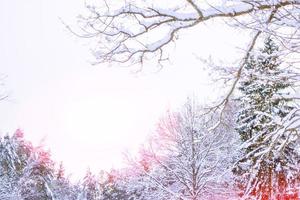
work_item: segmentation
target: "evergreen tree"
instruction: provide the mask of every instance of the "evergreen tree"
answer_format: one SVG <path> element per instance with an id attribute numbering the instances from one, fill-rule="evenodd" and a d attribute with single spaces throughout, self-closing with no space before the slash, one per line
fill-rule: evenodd
<path id="1" fill-rule="evenodd" d="M 54 169 L 54 162 L 51 160 L 49 152 L 47 152 L 40 148 L 35 148 L 31 156 L 27 165 L 24 169 L 23 176 L 21 180 L 22 186 L 23 184 L 22 191 L 22 195 L 24 200 L 38 200 L 42 199 L 47 200 L 53 200 L 55 199 L 53 191 Z"/>
<path id="2" fill-rule="evenodd" d="M 23 171 L 28 162 L 28 160 L 32 146 L 24 140 L 22 131 L 18 129 L 12 137 L 8 135 L 4 136 L 0 141 L 0 199 L 4 199 L 8 200 L 21 198 L 19 191 L 20 186 L 19 181 L 23 175 Z"/>
<path id="3" fill-rule="evenodd" d="M 0 199 L 9 200 L 41 200 L 39 199 L 48 200 L 54 200 L 54 195 L 52 190 L 53 186 L 53 169 L 54 164 L 48 152 L 44 151 L 42 147 L 33 147 L 31 143 L 26 141 L 21 130 L 17 130 L 13 136 L 8 135 L 0 139 Z"/>
<path id="4" fill-rule="evenodd" d="M 103 183 L 101 184 L 102 188 L 102 196 L 101 200 L 128 200 L 129 198 L 128 191 L 125 190 L 127 189 L 123 187 L 122 180 L 123 177 L 122 176 L 117 170 L 111 170 L 108 174 L 107 172 L 107 176 Z"/>
<path id="5" fill-rule="evenodd" d="M 94 174 L 88 169 L 82 183 L 83 187 L 83 191 L 84 195 L 83 199 L 86 200 L 100 200 L 101 196 L 101 193 L 100 186 L 99 182 Z"/>
<path id="6" fill-rule="evenodd" d="M 284 194 L 291 183 L 297 168 L 294 168 L 297 163 L 298 156 L 295 150 L 295 142 L 290 138 L 290 133 L 281 131 L 281 122 L 293 109 L 292 103 L 288 96 L 288 89 L 293 85 L 288 79 L 288 71 L 281 68 L 278 56 L 279 51 L 277 46 L 271 38 L 266 38 L 263 48 L 257 56 L 251 56 L 245 66 L 246 75 L 239 88 L 242 94 L 240 99 L 241 103 L 241 109 L 238 115 L 237 124 L 237 130 L 241 139 L 245 143 L 243 150 L 243 155 L 235 169 L 235 173 L 241 175 L 241 183 L 245 195 L 255 196 L 256 199 L 271 199 L 280 198 L 280 194 Z"/>
<path id="7" fill-rule="evenodd" d="M 55 200 L 77 200 L 78 194 L 79 192 L 76 191 L 78 187 L 75 185 L 71 184 L 71 183 L 67 176 L 66 178 L 65 171 L 62 161 L 56 171 L 53 183 L 54 192 L 55 196 Z"/>

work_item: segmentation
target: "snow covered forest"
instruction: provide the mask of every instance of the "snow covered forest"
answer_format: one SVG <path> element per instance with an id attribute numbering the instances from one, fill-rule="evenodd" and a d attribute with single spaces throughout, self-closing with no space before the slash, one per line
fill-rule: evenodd
<path id="1" fill-rule="evenodd" d="M 138 66 L 142 71 L 144 66 L 153 65 L 164 68 L 176 43 L 180 38 L 181 31 L 192 31 L 193 27 L 212 24 L 216 22 L 245 32 L 249 39 L 249 43 L 238 48 L 243 49 L 244 55 L 236 62 L 225 66 L 215 63 L 213 55 L 210 61 L 198 64 L 207 65 L 207 69 L 214 72 L 213 78 L 221 83 L 223 92 L 215 102 L 200 103 L 194 98 L 189 98 L 178 110 L 168 110 L 157 123 L 156 130 L 152 133 L 136 155 L 127 155 L 123 162 L 129 163 L 124 168 L 107 171 L 100 170 L 96 175 L 87 169 L 86 175 L 77 182 L 73 182 L 65 172 L 63 163 L 58 164 L 51 157 L 50 153 L 42 146 L 33 146 L 19 128 L 14 134 L 3 136 L 0 141 L 0 199 L 7 200 L 225 200 L 300 200 L 300 109 L 299 105 L 300 21 L 300 0 L 215 0 L 211 1 L 193 0 L 175 0 L 169 1 L 147 0 L 134 0 L 114 1 L 98 0 L 86 3 L 87 12 L 80 15 L 76 26 L 64 24 L 69 31 L 80 38 L 85 38 L 93 43 L 94 64 L 106 63 L 131 67 Z M 0 99 L 5 100 L 5 95 Z"/>

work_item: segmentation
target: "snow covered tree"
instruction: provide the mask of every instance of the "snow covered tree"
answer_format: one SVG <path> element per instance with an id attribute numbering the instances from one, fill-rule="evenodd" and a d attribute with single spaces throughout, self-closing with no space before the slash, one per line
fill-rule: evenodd
<path id="1" fill-rule="evenodd" d="M 128 168 L 124 169 L 122 174 L 122 178 L 118 180 L 118 187 L 125 191 L 126 191 L 126 195 L 128 200 L 148 200 L 173 199 L 176 194 L 172 195 L 172 193 L 167 188 L 163 186 L 164 181 L 163 176 L 164 171 L 153 163 L 153 158 L 149 157 L 144 154 L 147 150 L 143 148 L 139 154 L 137 158 L 128 160 L 129 164 L 130 164 Z"/>
<path id="2" fill-rule="evenodd" d="M 12 137 L 8 135 L 1 138 L 0 145 L 0 199 L 7 200 L 34 200 L 36 199 L 51 200 L 55 199 L 53 191 L 53 181 L 54 163 L 51 159 L 50 154 L 41 147 L 35 147 L 29 142 L 24 139 L 24 135 L 22 131 L 18 129 Z"/>
<path id="3" fill-rule="evenodd" d="M 23 175 L 20 181 L 22 185 L 21 193 L 24 200 L 38 200 L 42 199 L 49 200 L 54 200 L 55 198 L 53 192 L 53 184 L 52 182 L 54 178 L 54 162 L 51 160 L 49 152 L 44 151 L 42 148 L 34 148 L 32 153 L 26 166 L 23 171 Z"/>
<path id="4" fill-rule="evenodd" d="M 182 110 L 177 113 L 169 113 L 166 118 L 162 119 L 159 124 L 158 129 L 151 138 L 148 150 L 143 154 L 148 163 L 142 162 L 138 162 L 135 166 L 139 165 L 139 169 L 144 171 L 144 175 L 140 180 L 140 185 L 144 185 L 143 192 L 147 193 L 147 199 L 181 199 L 185 200 L 214 199 L 224 199 L 229 198 L 233 199 L 236 193 L 230 184 L 232 182 L 231 178 L 230 167 L 233 162 L 234 152 L 237 140 L 235 132 L 233 128 L 233 118 L 227 110 L 224 116 L 224 123 L 215 128 L 211 128 L 217 120 L 211 115 L 204 115 L 196 104 L 190 101 L 185 104 Z"/>
<path id="5" fill-rule="evenodd" d="M 55 200 L 77 200 L 80 192 L 76 190 L 78 188 L 77 185 L 71 183 L 68 177 L 66 177 L 65 172 L 65 170 L 62 162 L 61 162 L 55 174 L 54 179 L 52 182 L 53 188 L 53 192 L 55 196 Z"/>
<path id="6" fill-rule="evenodd" d="M 101 200 L 125 200 L 129 199 L 129 196 L 127 191 L 126 190 L 127 188 L 122 184 L 123 182 L 123 177 L 122 173 L 117 170 L 112 170 L 106 174 L 106 178 L 105 179 L 101 184 L 102 193 L 102 197 Z"/>
<path id="7" fill-rule="evenodd" d="M 299 172 L 299 155 L 296 149 L 296 138 L 295 133 L 289 131 L 281 132 L 283 119 L 288 116 L 294 108 L 288 90 L 293 85 L 289 77 L 289 71 L 281 67 L 278 57 L 279 51 L 278 47 L 270 37 L 265 40 L 263 49 L 261 49 L 258 55 L 251 56 L 245 66 L 245 74 L 239 88 L 241 92 L 241 109 L 238 116 L 237 123 L 237 130 L 244 144 L 243 149 L 243 155 L 235 169 L 235 173 L 240 175 L 240 184 L 244 191 L 244 196 L 252 196 L 256 199 L 282 199 L 284 194 L 297 177 Z"/>
<path id="8" fill-rule="evenodd" d="M 100 183 L 96 176 L 88 169 L 82 183 L 83 191 L 83 196 L 82 194 L 84 200 L 100 200 L 101 198 L 101 192 Z"/>
<path id="9" fill-rule="evenodd" d="M 12 137 L 7 135 L 1 138 L 0 145 L 0 198 L 2 199 L 11 200 L 21 198 L 20 189 L 20 185 L 19 181 L 23 175 L 23 171 L 28 162 L 28 158 L 29 158 L 32 147 L 30 143 L 28 143 L 24 140 L 22 131 L 18 129 Z"/>

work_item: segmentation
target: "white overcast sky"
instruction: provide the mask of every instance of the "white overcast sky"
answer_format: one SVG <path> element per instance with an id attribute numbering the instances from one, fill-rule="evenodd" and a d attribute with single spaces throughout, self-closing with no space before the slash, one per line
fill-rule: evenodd
<path id="1" fill-rule="evenodd" d="M 93 171 L 120 166 L 123 151 L 127 149 L 136 149 L 149 133 L 155 129 L 155 124 L 161 115 L 168 109 L 175 108 L 182 104 L 188 95 L 196 95 L 202 100 L 208 99 L 214 92 L 207 83 L 205 74 L 202 69 L 200 61 L 195 58 L 194 53 L 204 57 L 212 56 L 222 59 L 232 59 L 234 53 L 238 51 L 234 46 L 242 41 L 242 36 L 230 30 L 220 26 L 205 26 L 192 30 L 183 32 L 181 39 L 174 50 L 172 60 L 172 65 L 166 65 L 164 69 L 158 73 L 152 73 L 149 69 L 135 75 L 130 68 L 110 68 L 104 65 L 91 66 L 88 61 L 92 60 L 87 42 L 77 38 L 65 30 L 59 18 L 72 25 L 76 21 L 75 18 L 83 9 L 84 0 L 0 0 L 0 73 L 4 75 L 5 89 L 9 91 L 10 95 L 8 100 L 0 103 L 0 134 L 11 133 L 18 128 L 23 130 L 27 139 L 31 140 L 35 144 L 42 142 L 51 150 L 53 157 L 56 161 L 63 161 L 68 172 L 78 175 L 83 173 L 89 165 Z M 151 71 L 156 71 L 154 66 Z"/>

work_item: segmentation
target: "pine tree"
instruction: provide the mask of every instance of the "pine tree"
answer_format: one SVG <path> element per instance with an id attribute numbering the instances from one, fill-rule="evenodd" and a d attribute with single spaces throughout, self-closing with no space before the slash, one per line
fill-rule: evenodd
<path id="1" fill-rule="evenodd" d="M 5 135 L 0 141 L 0 199 L 4 199 L 8 200 L 21 198 L 19 190 L 20 186 L 19 181 L 23 175 L 23 171 L 28 162 L 28 157 L 29 159 L 31 149 L 31 145 L 24 140 L 22 131 L 18 129 L 13 136 Z"/>
<path id="2" fill-rule="evenodd" d="M 83 192 L 84 200 L 100 200 L 101 196 L 101 193 L 99 181 L 98 181 L 96 176 L 88 169 L 82 183 L 83 187 Z"/>
<path id="3" fill-rule="evenodd" d="M 290 113 L 293 108 L 291 100 L 287 96 L 289 95 L 288 90 L 292 85 L 288 80 L 288 71 L 281 68 L 278 56 L 279 51 L 278 47 L 271 38 L 267 38 L 264 43 L 264 47 L 257 56 L 251 56 L 245 66 L 245 77 L 239 88 L 242 94 L 240 99 L 241 103 L 241 109 L 238 115 L 237 124 L 237 130 L 241 139 L 245 144 L 243 150 L 243 155 L 235 169 L 235 173 L 241 175 L 243 189 L 245 195 L 255 196 L 256 199 L 274 199 L 276 195 L 284 193 L 293 179 L 291 174 L 295 174 L 295 169 L 290 166 L 295 166 L 298 156 L 295 150 L 295 142 L 288 140 L 289 136 L 288 133 L 278 134 L 282 120 Z"/>
<path id="4" fill-rule="evenodd" d="M 54 173 L 54 162 L 51 160 L 50 153 L 44 150 L 43 147 L 35 147 L 29 142 L 24 139 L 24 135 L 22 131 L 18 129 L 13 136 L 7 135 L 0 139 L 0 199 L 7 200 L 77 200 L 78 189 L 76 185 L 72 185 L 68 179 L 64 177 L 64 170 L 62 164 L 55 175 Z"/>
<path id="5" fill-rule="evenodd" d="M 65 172 L 65 170 L 62 162 L 61 162 L 56 170 L 53 183 L 53 192 L 55 196 L 55 200 L 77 200 L 78 198 L 78 193 L 81 193 L 76 191 L 77 187 L 77 185 L 73 185 L 70 181 L 68 177 L 66 177 Z"/>
<path id="6" fill-rule="evenodd" d="M 120 172 L 114 169 L 113 169 L 109 172 L 107 172 L 106 177 L 102 184 L 101 183 L 102 189 L 102 196 L 101 200 L 128 200 L 130 195 L 128 195 L 128 192 L 124 186 L 122 182 L 123 177 L 124 178 Z"/>
<path id="7" fill-rule="evenodd" d="M 53 195 L 51 190 L 52 174 L 51 172 L 53 163 L 48 152 L 46 152 L 41 148 L 34 148 L 30 142 L 28 142 L 24 139 L 24 135 L 22 131 L 18 129 L 12 137 L 8 135 L 1 139 L 0 148 L 0 199 L 4 199 L 8 200 L 13 199 L 29 200 L 39 199 L 52 200 Z"/>
<path id="8" fill-rule="evenodd" d="M 53 191 L 54 169 L 54 162 L 51 160 L 49 152 L 47 152 L 40 148 L 35 148 L 30 156 L 29 161 L 27 165 L 24 169 L 23 176 L 20 182 L 23 184 L 22 191 L 22 195 L 24 200 L 37 200 L 42 199 L 49 200 L 53 200 L 55 199 Z"/>

